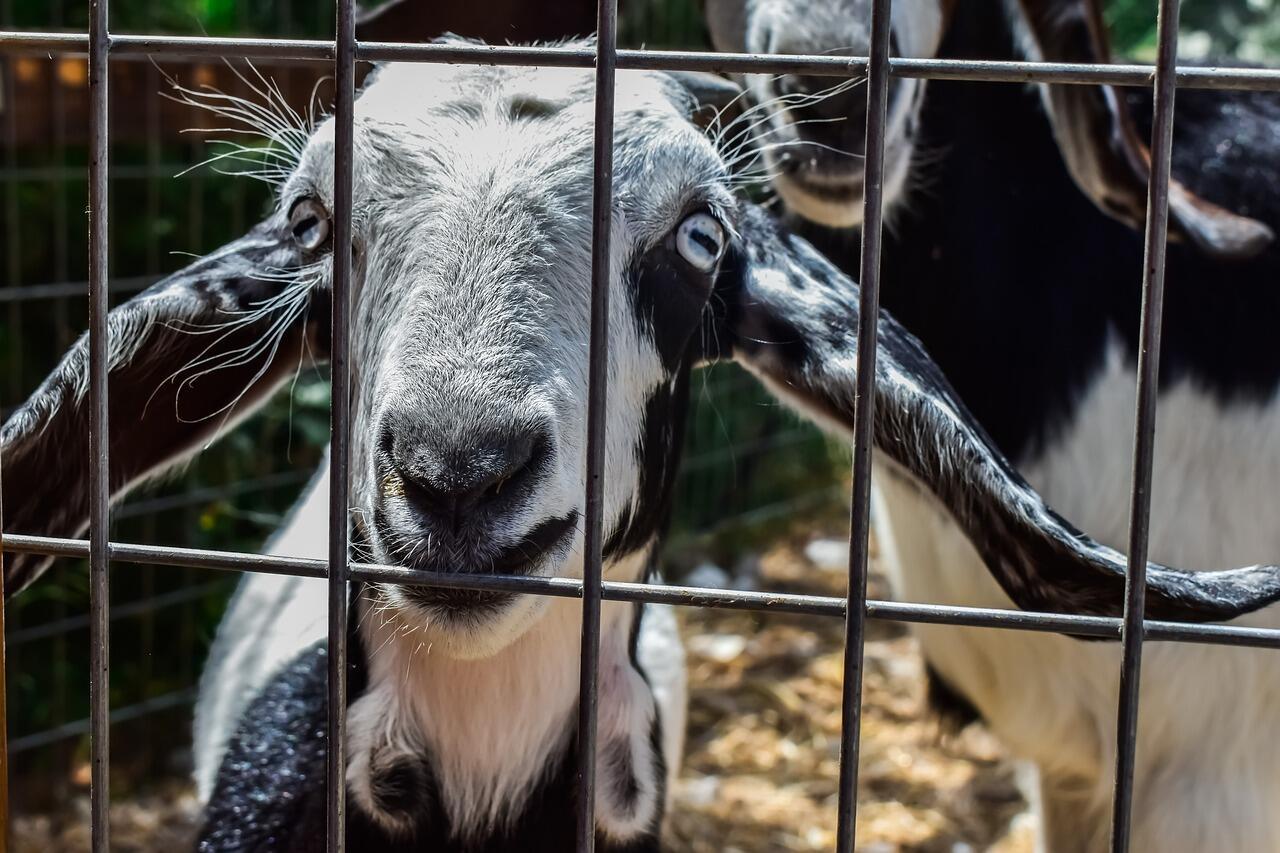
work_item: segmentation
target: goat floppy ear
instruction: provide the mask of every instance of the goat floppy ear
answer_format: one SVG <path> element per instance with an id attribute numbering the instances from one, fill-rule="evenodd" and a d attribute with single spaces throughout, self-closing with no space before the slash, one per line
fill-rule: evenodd
<path id="1" fill-rule="evenodd" d="M 1111 86 L 1063 85 L 1042 85 L 1043 98 L 1060 150 L 1075 182 L 1104 212 L 1139 230 L 1144 226 L 1151 151 L 1140 139 L 1123 98 Z M 1017 0 L 1024 23 L 1041 59 L 1058 62 L 1105 63 L 1111 61 L 1103 16 L 1094 0 Z M 1170 237 L 1188 239 L 1209 254 L 1229 258 L 1246 258 L 1268 247 L 1274 236 L 1269 226 L 1256 220 L 1235 214 L 1198 196 L 1175 180 L 1170 185 Z"/>
<path id="2" fill-rule="evenodd" d="M 108 379 L 110 491 L 116 497 L 135 482 L 184 458 L 262 404 L 279 382 L 292 375 L 308 352 L 322 354 L 328 339 L 328 301 L 320 299 L 312 310 L 309 283 L 296 275 L 303 260 L 284 216 L 277 214 L 238 239 L 154 285 L 108 313 L 109 369 Z M 0 427 L 0 464 L 5 532 L 53 536 L 76 536 L 86 528 L 89 503 L 89 353 L 87 336 L 82 336 L 32 396 Z M 39 555 L 7 554 L 4 560 L 5 595 L 12 595 L 34 580 L 50 560 Z"/>
<path id="3" fill-rule="evenodd" d="M 1122 612 L 1126 560 L 1120 553 L 1094 542 L 1052 511 L 1010 465 L 958 398 L 920 343 L 886 313 L 879 320 L 873 436 L 877 452 L 891 460 L 890 475 L 907 477 L 932 495 L 970 539 L 992 575 L 1016 605 L 1025 609 L 1116 616 Z M 779 397 L 824 425 L 847 431 L 851 429 L 855 382 L 859 288 L 806 242 L 784 231 L 765 211 L 742 202 L 734 247 L 724 262 L 716 290 L 723 299 L 720 337 L 737 359 Z M 1152 618 L 1201 621 L 1230 619 L 1280 599 L 1280 568 L 1264 567 L 1193 573 L 1148 564 L 1147 615 Z"/>

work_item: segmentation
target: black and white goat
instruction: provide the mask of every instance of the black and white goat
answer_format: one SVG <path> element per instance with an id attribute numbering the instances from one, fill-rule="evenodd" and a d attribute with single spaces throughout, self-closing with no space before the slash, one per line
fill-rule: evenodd
<path id="1" fill-rule="evenodd" d="M 590 71 L 406 65 L 380 67 L 356 103 L 355 135 L 352 506 L 357 554 L 374 561 L 448 572 L 580 577 L 589 276 L 593 77 Z M 662 73 L 623 74 L 617 89 L 606 494 L 606 576 L 619 581 L 651 577 L 677 463 L 691 368 L 702 362 L 735 357 L 786 399 L 838 426 L 850 420 L 858 288 L 812 248 L 734 194 L 726 159 L 692 120 L 698 101 L 724 82 Z M 373 584 L 354 589 L 349 692 L 348 829 L 351 850 L 562 851 L 572 848 L 579 608 L 576 601 Z M 326 353 L 333 124 L 300 134 L 274 213 L 247 234 L 111 312 L 111 472 L 116 491 L 194 451 L 293 374 L 305 351 Z M 317 850 L 324 834 L 325 582 L 255 574 L 244 579 L 219 632 L 197 708 L 197 774 L 206 812 L 200 850 Z M 877 375 L 876 442 L 968 534 L 1003 589 L 1022 607 L 1115 614 L 1121 598 L 1123 558 L 1081 535 L 1046 507 L 1005 462 L 913 338 L 885 315 Z M 598 846 L 607 851 L 654 851 L 684 732 L 684 673 L 672 614 L 662 607 L 605 603 L 601 657 Z M 67 535 L 85 527 L 85 341 L 81 341 L 3 429 L 4 498 L 12 531 Z M 1280 571 L 1259 567 L 1198 576 L 1152 565 L 1150 613 L 1174 618 L 1227 620 L 1280 599 Z M 279 554 L 322 556 L 329 522 L 321 477 L 270 548 Z M 18 555 L 6 563 L 9 591 L 34 579 L 42 561 Z"/>
<path id="2" fill-rule="evenodd" d="M 1097 540 L 1116 546 L 1126 542 L 1147 156 L 1136 127 L 1150 119 L 1150 94 L 1080 86 L 1044 87 L 900 79 L 891 83 L 886 159 L 890 226 L 883 252 L 883 305 L 923 342 L 980 423 L 1035 488 Z M 1179 90 L 1175 131 L 1173 200 L 1151 530 L 1153 556 L 1198 568 L 1257 559 L 1280 551 L 1275 495 L 1280 489 L 1280 351 L 1272 343 L 1280 308 L 1280 251 L 1271 237 L 1280 227 L 1280 94 Z M 1270 732 L 1280 711 L 1280 663 L 1268 652 L 1157 644 L 1144 654 L 1133 849 L 1146 851 L 1261 850 L 1280 847 L 1280 750 Z M 1106 850 L 1119 671 L 1114 649 L 1046 635 L 1024 637 L 939 626 L 916 627 L 941 700 L 960 698 L 1038 770 L 1043 847 L 1055 852 Z M 861 213 L 861 160 L 862 143 L 866 95 L 855 89 L 826 100 L 803 97 L 831 86 L 830 79 L 757 79 L 750 84 L 761 102 L 778 104 L 762 127 L 776 187 L 792 212 L 826 226 L 857 226 Z M 1101 16 L 1091 0 L 911 0 L 893 3 L 894 53 L 905 56 L 1105 62 L 1108 54 Z M 892 466 L 877 471 L 877 531 L 897 593 L 904 599 L 1005 607 L 1009 597 L 987 576 L 981 557 L 925 493 L 892 474 Z M 864 0 L 710 0 L 709 19 L 719 49 L 806 53 L 867 53 L 868 2 Z M 858 257 L 856 232 L 801 228 L 832 259 L 853 269 Z M 1249 624 L 1280 626 L 1273 608 Z"/>

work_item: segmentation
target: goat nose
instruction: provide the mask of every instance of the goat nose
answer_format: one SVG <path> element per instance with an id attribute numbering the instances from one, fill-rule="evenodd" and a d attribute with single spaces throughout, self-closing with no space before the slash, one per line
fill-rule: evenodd
<path id="1" fill-rule="evenodd" d="M 426 443 L 391 441 L 391 462 L 403 486 L 403 498 L 421 520 L 433 527 L 456 534 L 484 512 L 512 503 L 530 491 L 547 455 L 549 440 L 544 431 L 534 430 L 479 437 L 451 446 Z"/>

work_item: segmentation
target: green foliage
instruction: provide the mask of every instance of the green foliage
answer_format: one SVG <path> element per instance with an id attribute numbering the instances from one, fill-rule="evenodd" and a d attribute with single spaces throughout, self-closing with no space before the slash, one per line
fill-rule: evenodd
<path id="1" fill-rule="evenodd" d="M 1188 59 L 1236 59 L 1254 63 L 1274 63 L 1280 55 L 1280 0 L 1188 0 L 1181 5 L 1179 55 Z M 1148 60 L 1154 57 L 1156 42 L 1155 3 L 1151 0 L 1110 0 L 1106 5 L 1106 18 L 1118 55 Z"/>
<path id="2" fill-rule="evenodd" d="M 325 2 L 301 3 L 276 0 L 127 0 L 111 0 L 111 30 L 119 32 L 150 32 L 197 35 L 310 35 L 319 37 L 333 32 L 333 5 Z M 88 28 L 88 0 L 72 0 L 59 4 L 44 0 L 11 0 L 13 7 L 12 25 L 20 29 L 39 29 L 53 26 L 82 30 Z"/>
<path id="3" fill-rule="evenodd" d="M 668 49 L 702 49 L 707 42 L 701 4 L 692 0 L 633 0 L 620 3 L 619 44 L 624 47 L 646 47 Z"/>

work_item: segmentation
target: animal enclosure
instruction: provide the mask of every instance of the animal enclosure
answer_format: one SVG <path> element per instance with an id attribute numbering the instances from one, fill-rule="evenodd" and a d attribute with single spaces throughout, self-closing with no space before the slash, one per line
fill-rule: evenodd
<path id="1" fill-rule="evenodd" d="M 803 69 L 812 74 L 868 75 L 872 93 L 882 90 L 890 75 L 942 75 L 1007 80 L 1012 84 L 1031 79 L 1078 83 L 1100 81 L 1130 85 L 1150 85 L 1152 69 L 1144 67 L 1030 67 L 1015 63 L 997 64 L 888 60 L 886 39 L 887 3 L 878 3 L 880 52 L 866 59 L 822 57 L 788 58 L 750 56 L 730 57 L 686 53 L 670 54 L 615 49 L 613 37 L 617 13 L 606 5 L 601 12 L 601 42 L 596 54 L 577 48 L 523 49 L 428 45 L 408 46 L 355 42 L 350 26 L 351 7 L 344 5 L 336 42 L 210 39 L 186 40 L 107 35 L 105 6 L 97 8 L 91 37 L 7 33 L 0 37 L 0 47 L 7 53 L 62 51 L 72 54 L 90 50 L 87 107 L 91 107 L 90 189 L 95 217 L 89 260 L 91 293 L 96 307 L 94 333 L 101 342 L 108 289 L 108 242 L 105 228 L 108 179 L 127 165 L 105 158 L 109 113 L 105 86 L 109 56 L 126 63 L 128 56 L 251 55 L 261 61 L 280 56 L 299 63 L 329 62 L 336 57 L 338 64 L 338 121 L 349 123 L 354 66 L 357 59 L 393 58 L 406 61 L 565 64 L 584 68 L 598 62 L 602 80 L 597 102 L 605 118 L 610 111 L 613 68 L 669 67 L 768 72 Z M 1126 620 L 1016 613 L 984 613 L 955 608 L 865 601 L 870 406 L 859 408 L 862 440 L 855 449 L 853 485 L 855 521 L 851 543 L 855 573 L 848 602 L 826 598 L 769 596 L 657 587 L 638 588 L 601 582 L 597 574 L 581 584 L 502 578 L 486 579 L 491 588 L 583 597 L 589 627 L 602 597 L 623 600 L 650 600 L 767 610 L 783 610 L 838 618 L 849 612 L 849 654 L 844 671 L 846 722 L 844 729 L 841 800 L 842 848 L 850 846 L 854 804 L 863 615 L 909 621 L 944 621 L 977 626 L 1055 631 L 1125 640 L 1126 691 L 1120 702 L 1128 730 L 1121 732 L 1121 743 L 1131 736 L 1138 663 L 1144 634 L 1147 639 L 1218 642 L 1265 646 L 1280 645 L 1275 633 L 1223 627 L 1197 628 L 1142 620 L 1142 572 L 1131 572 L 1130 604 Z M 107 561 L 258 571 L 283 571 L 315 577 L 328 576 L 339 590 L 348 578 L 387 579 L 389 569 L 349 563 L 343 556 L 327 567 L 313 562 L 267 560 L 223 551 L 131 544 L 125 537 L 108 546 L 105 507 L 105 482 L 98 480 L 99 510 L 88 542 L 61 542 L 24 536 L 17 530 L 6 536 L 5 550 L 90 556 L 92 564 L 92 635 L 98 658 L 94 671 L 104 672 L 111 615 L 106 587 Z M 1145 388 L 1152 389 L 1158 360 L 1158 336 L 1164 219 L 1167 215 L 1168 135 L 1163 133 L 1163 144 L 1152 145 L 1156 159 L 1148 233 L 1149 277 L 1144 283 L 1148 311 L 1144 324 L 1151 344 L 1140 373 Z M 1134 536 L 1130 550 L 1138 565 L 1145 568 L 1144 481 L 1149 482 L 1154 396 L 1143 394 L 1138 423 L 1138 467 L 1135 473 Z M 1177 9 L 1164 8 L 1163 49 L 1154 71 L 1157 96 L 1157 128 L 1168 127 L 1173 94 L 1172 37 Z M 1180 82 L 1187 86 L 1280 88 L 1280 78 L 1273 72 L 1185 70 Z M 877 275 L 875 255 L 879 218 L 879 198 L 874 190 L 868 193 L 868 259 L 863 268 L 863 317 L 874 317 Z M 98 678 L 91 724 L 94 768 L 106 768 L 109 695 Z M 1117 788 L 1117 836 L 1122 847 L 1131 780 L 1122 752 Z M 98 845 L 105 845 L 105 769 L 97 769 L 94 800 Z M 100 364 L 92 379 L 101 418 L 106 416 L 107 397 L 105 365 Z M 878 187 L 874 120 L 869 125 L 868 188 Z M 296 485 L 285 472 L 257 472 L 268 489 Z M 874 353 L 876 327 L 870 322 L 860 338 L 867 364 Z M 331 399 L 345 399 L 340 345 L 332 380 L 338 391 Z M 337 483 L 344 481 L 345 464 L 339 438 L 333 457 Z M 334 436 L 342 436 L 349 427 L 341 407 L 335 408 Z M 198 592 L 165 592 L 175 604 L 198 601 Z M 331 636 L 331 648 L 340 668 L 344 641 L 340 631 Z M 115 222 L 140 208 L 127 199 L 115 207 Z M 584 643 L 584 661 L 589 663 L 596 638 L 588 629 Z M 335 827 L 340 816 L 341 785 L 337 785 L 332 804 Z M 591 666 L 585 666 L 584 698 L 592 696 Z M 335 328 L 343 328 L 342 299 L 336 299 Z M 77 240 L 64 226 L 65 258 Z M 152 698 L 153 706 L 183 701 L 182 696 Z M 448 583 L 477 590 L 486 586 L 453 578 Z M 342 726 L 334 725 L 331 743 L 342 744 Z M 600 122 L 602 141 L 608 142 L 608 120 Z M 596 198 L 607 197 L 607 185 L 597 185 Z M 210 543 L 224 543 L 217 530 L 211 530 Z M 10 328 L 21 328 L 21 306 L 15 305 L 18 318 Z M 325 398 L 319 393 L 315 410 L 323 413 Z M 290 428 L 285 426 L 276 438 L 287 441 Z M 583 807 L 589 821 L 590 797 L 583 797 Z M 607 246 L 597 240 L 597 253 L 605 257 Z M 153 538 L 142 531 L 136 538 L 150 542 Z M 333 833 L 330 844 L 340 844 L 340 833 Z M 159 206 L 159 200 L 143 200 L 144 204 Z M 349 150 L 341 162 L 351 166 Z M 338 603 L 334 610 L 341 615 L 344 604 Z M 238 233 L 234 220 L 227 231 Z M 338 223 L 346 217 L 339 208 Z M 24 349 L 21 339 L 13 347 Z"/>
<path id="2" fill-rule="evenodd" d="M 4 89 L 1 233 L 6 276 L 0 334 L 6 418 L 82 330 L 87 269 L 82 216 L 88 200 L 84 157 L 88 139 L 86 66 L 83 55 L 21 52 L 0 58 Z M 184 263 L 188 252 L 221 244 L 259 215 L 269 191 L 260 182 L 194 166 L 211 155 L 212 115 L 168 99 L 169 79 L 194 89 L 206 85 L 250 97 L 258 79 L 246 64 L 232 69 L 211 56 L 124 57 L 112 63 L 112 207 L 140 213 L 118 221 L 112 240 L 112 301 L 121 301 Z M 749 377 L 725 365 L 700 376 L 674 523 L 675 545 L 689 544 L 731 568 L 743 548 L 766 541 L 798 514 L 838 520 L 844 511 L 845 452 L 767 400 Z M 241 426 L 171 479 L 113 509 L 112 524 L 120 540 L 251 550 L 281 521 L 328 440 L 328 383 L 321 371 L 302 374 L 293 394 Z M 112 615 L 117 632 L 112 707 L 139 773 L 169 773 L 168 754 L 184 744 L 198 668 L 234 579 L 219 573 L 137 566 L 112 587 Z M 21 795 L 32 808 L 49 802 L 55 790 L 43 781 L 75 763 L 77 743 L 87 732 L 87 696 L 66 686 L 87 682 L 88 621 L 83 564 L 67 559 L 52 568 L 55 580 L 10 601 L 7 615 L 11 756 L 28 783 Z M 328 32 L 333 22 L 308 7 L 277 2 L 269 15 L 237 7 L 226 17 L 205 22 L 216 33 L 317 36 Z M 696 10 L 686 4 L 671 14 L 639 7 L 620 22 L 624 44 L 694 45 L 699 37 Z M 267 57 L 252 62 L 296 110 L 332 99 L 317 63 Z M 145 8 L 115 7 L 121 29 L 199 34 L 201 28 Z M 63 28 L 76 23 L 69 4 L 52 4 L 37 18 L 16 13 L 0 27 Z M 676 577 L 695 566 L 675 564 Z"/>

